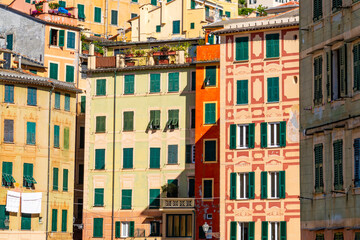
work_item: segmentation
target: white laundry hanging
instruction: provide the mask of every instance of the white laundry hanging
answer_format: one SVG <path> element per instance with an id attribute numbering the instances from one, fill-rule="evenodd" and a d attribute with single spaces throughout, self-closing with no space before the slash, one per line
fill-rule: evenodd
<path id="1" fill-rule="evenodd" d="M 21 200 L 21 213 L 34 214 L 40 214 L 41 212 L 42 193 L 40 192 L 38 193 L 22 193 Z"/>
<path id="2" fill-rule="evenodd" d="M 15 212 L 15 213 L 19 212 L 20 198 L 20 192 L 9 191 L 8 189 L 7 193 L 6 208 L 7 213 L 8 212 Z"/>

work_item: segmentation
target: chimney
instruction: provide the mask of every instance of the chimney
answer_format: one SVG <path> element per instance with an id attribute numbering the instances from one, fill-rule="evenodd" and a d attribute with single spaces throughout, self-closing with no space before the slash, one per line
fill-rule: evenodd
<path id="1" fill-rule="evenodd" d="M 22 66 L 22 57 L 23 56 L 19 55 L 18 62 L 18 69 L 20 69 L 21 71 L 22 67 L 21 64 Z"/>

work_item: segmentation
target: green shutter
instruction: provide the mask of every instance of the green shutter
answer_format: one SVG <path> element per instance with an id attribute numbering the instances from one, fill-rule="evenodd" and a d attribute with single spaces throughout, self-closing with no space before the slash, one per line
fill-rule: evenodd
<path id="1" fill-rule="evenodd" d="M 4 102 L 9 103 L 14 103 L 14 86 L 12 85 L 5 85 L 5 93 Z"/>
<path id="2" fill-rule="evenodd" d="M 150 208 L 154 209 L 155 207 L 155 209 L 160 207 L 160 189 L 150 189 L 149 191 L 150 205 L 149 203 Z"/>
<path id="3" fill-rule="evenodd" d="M 214 140 L 205 140 L 204 143 L 205 143 L 204 162 L 212 162 L 216 161 L 217 147 L 217 142 Z"/>
<path id="4" fill-rule="evenodd" d="M 65 99 L 64 110 L 66 111 L 70 111 L 70 95 L 69 94 L 65 94 Z"/>
<path id="5" fill-rule="evenodd" d="M 55 101 L 54 108 L 56 109 L 60 109 L 60 100 L 61 94 L 59 92 L 55 92 Z"/>
<path id="6" fill-rule="evenodd" d="M 280 171 L 279 174 L 279 198 L 284 199 L 286 195 L 285 175 L 285 171 Z"/>
<path id="7" fill-rule="evenodd" d="M 161 25 L 156 25 L 156 31 L 157 33 L 161 32 Z M 154 1 L 154 0 L 151 0 Z M 156 1 L 156 0 L 155 1 Z"/>
<path id="8" fill-rule="evenodd" d="M 280 224 L 280 240 L 286 240 L 287 238 L 287 234 L 286 223 L 287 225 L 286 221 L 281 221 Z"/>
<path id="9" fill-rule="evenodd" d="M 230 199 L 233 200 L 237 198 L 236 195 L 237 195 L 236 191 L 237 187 L 237 173 L 231 173 L 230 176 Z"/>
<path id="10" fill-rule="evenodd" d="M 253 149 L 255 146 L 255 123 L 250 123 L 249 126 L 249 134 L 248 139 L 249 145 L 248 143 L 248 148 Z"/>
<path id="11" fill-rule="evenodd" d="M 314 148 L 315 166 L 315 191 L 318 192 L 322 192 L 323 190 L 324 183 L 323 182 L 323 145 L 321 144 L 317 144 Z M 355 158 L 356 160 L 356 156 L 355 154 Z M 357 179 L 356 177 L 355 175 L 355 179 Z"/>
<path id="12" fill-rule="evenodd" d="M 233 221 L 230 223 L 230 240 L 237 240 L 237 222 Z"/>
<path id="13" fill-rule="evenodd" d="M 59 148 L 60 144 L 59 146 L 60 131 L 60 127 L 58 125 L 54 125 L 54 148 Z"/>
<path id="14" fill-rule="evenodd" d="M 57 168 L 53 168 L 53 190 L 56 191 L 58 190 L 58 175 L 59 169 Z"/>
<path id="15" fill-rule="evenodd" d="M 279 34 L 267 34 L 266 37 L 266 58 L 272 58 L 279 57 Z"/>
<path id="16" fill-rule="evenodd" d="M 74 66 L 67 65 L 66 68 L 66 82 L 74 82 Z"/>
<path id="17" fill-rule="evenodd" d="M 67 210 L 62 210 L 62 224 L 61 231 L 63 232 L 67 232 Z"/>
<path id="18" fill-rule="evenodd" d="M 346 97 L 347 95 L 347 64 L 346 57 L 347 59 L 346 48 L 347 50 L 346 45 L 345 43 L 339 50 L 339 70 L 340 84 L 339 89 L 340 87 L 340 97 Z"/>
<path id="19" fill-rule="evenodd" d="M 122 190 L 122 202 L 121 209 L 131 209 L 132 207 L 132 190 Z"/>
<path id="20" fill-rule="evenodd" d="M 151 0 L 151 4 L 155 6 L 157 6 L 157 0 Z"/>
<path id="21" fill-rule="evenodd" d="M 59 30 L 59 47 L 63 47 L 65 42 L 65 30 Z"/>
<path id="22" fill-rule="evenodd" d="M 124 94 L 134 94 L 134 80 L 135 76 L 133 75 L 125 75 L 124 80 L 125 81 L 124 88 Z"/>
<path id="23" fill-rule="evenodd" d="M 238 81 L 237 82 L 237 104 L 248 104 L 248 80 L 240 80 Z"/>
<path id="24" fill-rule="evenodd" d="M 191 144 L 187 144 L 186 147 L 186 163 L 192 163 L 192 146 Z"/>
<path id="25" fill-rule="evenodd" d="M 81 96 L 81 107 L 80 105 L 81 109 L 81 113 L 85 113 L 86 107 L 86 96 Z"/>
<path id="26" fill-rule="evenodd" d="M 133 167 L 133 148 L 124 148 L 123 151 L 123 168 L 126 169 L 132 169 Z"/>
<path id="27" fill-rule="evenodd" d="M 121 225 L 120 221 L 116 221 L 115 224 L 115 238 L 120 238 L 121 237 L 120 228 L 121 230 Z"/>
<path id="28" fill-rule="evenodd" d="M 150 74 L 150 93 L 155 93 L 160 92 L 160 74 Z"/>
<path id="29" fill-rule="evenodd" d="M 331 50 L 326 53 L 326 72 L 327 70 L 326 82 L 327 98 L 328 102 L 331 102 L 332 96 L 332 54 Z M 321 75 L 322 73 L 322 59 L 321 61 Z M 321 78 L 322 74 L 320 77 Z M 322 92 L 321 93 L 322 95 Z"/>
<path id="30" fill-rule="evenodd" d="M 150 168 L 160 168 L 160 148 L 150 148 Z"/>
<path id="31" fill-rule="evenodd" d="M 280 121 L 280 145 L 281 147 L 285 147 L 286 145 L 286 121 L 282 121 L 281 123 Z"/>
<path id="32" fill-rule="evenodd" d="M 111 10 L 111 24 L 114 25 L 118 25 L 118 11 L 114 10 Z"/>
<path id="33" fill-rule="evenodd" d="M 216 66 L 207 66 L 205 72 L 205 85 L 208 86 L 216 86 L 216 78 L 217 80 L 216 71 Z"/>
<path id="34" fill-rule="evenodd" d="M 79 4 L 77 5 L 78 9 L 78 18 L 82 20 L 85 19 L 85 13 L 84 6 L 83 4 Z"/>
<path id="35" fill-rule="evenodd" d="M 74 49 L 75 47 L 75 33 L 73 32 L 68 31 L 67 34 L 67 48 L 69 48 Z"/>
<path id="36" fill-rule="evenodd" d="M 94 191 L 95 196 L 94 197 L 94 206 L 104 206 L 104 189 L 102 188 L 95 188 Z"/>
<path id="37" fill-rule="evenodd" d="M 316 21 L 322 18 L 322 0 L 314 0 L 313 5 L 313 21 Z"/>
<path id="38" fill-rule="evenodd" d="M 174 72 L 176 73 L 169 73 L 168 76 L 168 91 L 171 92 L 178 92 L 179 90 L 179 72 Z"/>
<path id="39" fill-rule="evenodd" d="M 69 128 L 64 128 L 64 149 L 69 149 Z"/>
<path id="40" fill-rule="evenodd" d="M 66 1 L 59 1 L 60 8 L 61 7 L 66 8 Z"/>
<path id="41" fill-rule="evenodd" d="M 261 199 L 266 199 L 267 197 L 267 185 L 268 175 L 266 171 L 262 172 L 261 173 Z"/>
<path id="42" fill-rule="evenodd" d="M 215 124 L 216 122 L 216 103 L 206 103 L 205 106 L 205 124 Z"/>
<path id="43" fill-rule="evenodd" d="M 105 169 L 105 149 L 96 149 L 95 152 L 95 169 L 101 170 L 99 169 Z"/>
<path id="44" fill-rule="evenodd" d="M 9 222 L 9 212 L 6 211 L 6 206 L 4 205 L 0 205 L 0 229 L 3 229 L 8 230 L 9 228 L 9 226 L 5 226 L 5 220 L 8 220 Z"/>
<path id="45" fill-rule="evenodd" d="M 9 34 L 7 35 L 6 36 L 6 49 L 13 50 L 13 34 Z"/>
<path id="46" fill-rule="evenodd" d="M 33 177 L 33 164 L 25 163 L 24 162 L 23 169 L 23 186 L 26 187 L 30 187 L 30 188 L 35 184 L 37 183 Z"/>
<path id="47" fill-rule="evenodd" d="M 68 169 L 63 169 L 63 191 L 68 191 Z"/>
<path id="48" fill-rule="evenodd" d="M 255 173 L 253 172 L 249 172 L 249 199 L 254 199 L 255 197 Z"/>
<path id="49" fill-rule="evenodd" d="M 52 228 L 51 228 L 52 230 L 50 231 L 55 232 L 57 231 L 57 216 L 58 210 L 56 209 L 52 209 Z"/>
<path id="50" fill-rule="evenodd" d="M 239 61 L 249 60 L 249 56 L 248 52 L 249 52 L 248 46 L 249 38 L 247 37 L 239 37 L 241 38 L 236 38 L 236 45 L 235 43 L 236 49 L 236 60 Z"/>
<path id="51" fill-rule="evenodd" d="M 261 236 L 262 234 L 261 240 L 268 240 L 268 223 L 267 221 L 263 221 L 262 224 L 262 231 Z"/>
<path id="52" fill-rule="evenodd" d="M 231 12 L 227 11 L 225 11 L 225 14 L 227 18 L 230 18 L 231 16 Z"/>
<path id="53" fill-rule="evenodd" d="M 129 237 L 134 237 L 134 232 L 135 226 L 133 225 L 135 225 L 134 221 L 130 221 L 129 232 Z"/>
<path id="54" fill-rule="evenodd" d="M 230 149 L 236 149 L 236 139 L 237 125 L 235 124 L 231 124 L 230 127 Z"/>
<path id="55" fill-rule="evenodd" d="M 195 9 L 196 8 L 196 4 L 195 0 L 191 0 L 191 9 Z"/>
<path id="56" fill-rule="evenodd" d="M 58 80 L 58 64 L 54 63 L 50 63 L 50 69 L 49 78 L 53 79 Z"/>
<path id="57" fill-rule="evenodd" d="M 178 19 L 177 21 L 173 21 L 173 34 L 180 34 L 180 22 Z"/>
<path id="58" fill-rule="evenodd" d="M 333 143 L 334 159 L 334 189 L 337 190 L 342 190 L 343 188 L 343 162 L 342 164 L 343 158 L 343 144 L 342 140 L 338 140 Z"/>
<path id="59" fill-rule="evenodd" d="M 168 145 L 168 164 L 177 164 L 178 162 L 178 145 Z"/>
<path id="60" fill-rule="evenodd" d="M 94 15 L 94 22 L 99 23 L 101 23 L 101 8 L 97 7 L 95 7 L 94 12 L 95 12 Z"/>
<path id="61" fill-rule="evenodd" d="M 360 44 L 357 44 L 353 46 L 353 65 L 354 83 L 354 91 L 356 91 L 360 90 Z"/>
<path id="62" fill-rule="evenodd" d="M 96 238 L 102 238 L 103 236 L 103 218 L 94 218 L 93 223 L 93 237 Z"/>
<path id="63" fill-rule="evenodd" d="M 190 29 L 195 29 L 195 24 L 196 23 L 192 22 L 190 24 Z"/>
<path id="64" fill-rule="evenodd" d="M 25 213 L 21 214 L 21 230 L 31 230 L 31 214 L 23 214 Z"/>
<path id="65" fill-rule="evenodd" d="M 248 236 L 248 240 L 255 240 L 255 222 L 249 222 L 249 228 L 248 232 L 249 230 Z"/>
<path id="66" fill-rule="evenodd" d="M 279 100 L 279 78 L 277 77 L 273 77 L 275 78 L 268 78 L 267 81 L 267 86 L 268 102 L 278 102 Z"/>
<path id="67" fill-rule="evenodd" d="M 123 113 L 124 115 L 124 123 L 123 130 L 126 131 L 133 131 L 133 124 L 134 116 L 134 112 L 125 112 Z"/>
<path id="68" fill-rule="evenodd" d="M 104 116 L 97 116 L 96 119 L 96 133 L 104 133 L 106 130 L 106 117 Z"/>
<path id="69" fill-rule="evenodd" d="M 262 148 L 266 148 L 267 146 L 267 124 L 268 123 L 265 122 L 261 123 L 261 146 Z"/>
<path id="70" fill-rule="evenodd" d="M 106 95 L 106 79 L 98 79 L 96 82 L 97 86 L 96 87 L 96 95 L 98 96 L 102 96 Z"/>
<path id="71" fill-rule="evenodd" d="M 322 56 L 320 56 L 314 59 L 314 104 L 321 104 L 323 95 L 322 94 Z M 331 87 L 330 88 L 331 84 L 330 82 L 327 82 L 327 91 L 331 92 L 330 91 Z M 327 76 L 327 81 L 330 81 L 329 76 Z M 330 97 L 331 99 L 331 95 L 329 96 L 328 94 L 328 98 Z M 331 77 L 331 72 L 330 75 Z"/>

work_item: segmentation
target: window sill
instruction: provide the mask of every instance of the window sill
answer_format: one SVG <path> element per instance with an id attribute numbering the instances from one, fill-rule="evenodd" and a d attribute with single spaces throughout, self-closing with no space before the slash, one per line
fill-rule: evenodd
<path id="1" fill-rule="evenodd" d="M 264 61 L 279 60 L 280 60 L 280 56 L 276 56 L 278 57 L 268 57 L 264 58 Z"/>
<path id="2" fill-rule="evenodd" d="M 237 147 L 237 148 L 233 150 L 248 150 L 251 148 L 247 147 Z"/>
<path id="3" fill-rule="evenodd" d="M 236 106 L 245 106 L 249 105 L 248 101 L 247 103 L 236 103 L 235 107 Z"/>
<path id="4" fill-rule="evenodd" d="M 5 142 L 2 143 L 7 144 L 14 144 L 14 142 L 3 141 Z"/>
<path id="5" fill-rule="evenodd" d="M 95 134 L 105 134 L 107 132 L 95 132 Z"/>
<path id="6" fill-rule="evenodd" d="M 204 159 L 203 163 L 206 164 L 217 163 L 219 161 L 215 160 L 217 161 L 205 161 Z"/>
<path id="7" fill-rule="evenodd" d="M 104 208 L 106 206 L 102 205 L 103 206 L 98 205 L 94 205 L 93 208 Z"/>
<path id="8" fill-rule="evenodd" d="M 134 170 L 134 168 L 122 168 L 123 171 L 127 171 Z"/>
<path id="9" fill-rule="evenodd" d="M 181 164 L 177 163 L 167 163 L 166 165 L 173 166 L 177 166 L 175 165 L 179 166 Z"/>
<path id="10" fill-rule="evenodd" d="M 14 102 L 8 102 L 4 101 L 3 103 L 8 104 L 14 104 Z"/>
<path id="11" fill-rule="evenodd" d="M 105 169 L 94 169 L 94 171 L 105 171 Z"/>
<path id="12" fill-rule="evenodd" d="M 278 101 L 267 101 L 266 104 L 279 104 L 280 103 L 279 99 Z"/>
<path id="13" fill-rule="evenodd" d="M 266 147 L 268 148 L 281 148 L 281 146 L 279 145 L 275 145 L 271 146 Z"/>
<path id="14" fill-rule="evenodd" d="M 202 198 L 202 201 L 214 201 L 214 199 L 212 198 Z"/>
<path id="15" fill-rule="evenodd" d="M 237 63 L 244 63 L 249 62 L 249 59 L 245 59 L 247 60 L 236 60 L 233 62 L 234 64 Z"/>

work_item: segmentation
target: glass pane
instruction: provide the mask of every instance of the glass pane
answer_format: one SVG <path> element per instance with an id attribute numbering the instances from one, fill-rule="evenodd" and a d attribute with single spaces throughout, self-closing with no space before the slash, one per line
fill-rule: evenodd
<path id="1" fill-rule="evenodd" d="M 240 142 L 240 147 L 243 147 L 244 145 L 244 140 L 243 142 L 244 134 L 244 127 L 242 126 L 240 126 L 240 139 L 239 144 Z"/>
<path id="2" fill-rule="evenodd" d="M 239 183 L 240 187 L 240 192 L 239 190 L 240 194 L 240 198 L 244 198 L 244 186 L 245 188 L 244 183 L 244 174 L 240 174 L 239 180 L 240 178 L 240 185 Z"/>
<path id="3" fill-rule="evenodd" d="M 243 147 L 247 147 L 249 143 L 249 136 L 248 138 L 249 134 L 249 126 L 245 126 L 246 130 L 245 141 L 246 141 L 246 145 Z"/>
<path id="4" fill-rule="evenodd" d="M 249 224 L 247 223 L 243 223 L 244 228 L 243 229 L 243 236 L 242 240 L 248 240 L 249 239 L 248 236 L 249 228 Z"/>
<path id="5" fill-rule="evenodd" d="M 192 235 L 192 217 L 191 215 L 187 215 L 187 223 L 186 221 L 187 225 L 187 230 L 186 235 L 187 237 L 191 237 Z"/>
<path id="6" fill-rule="evenodd" d="M 275 187 L 276 189 L 275 184 L 275 177 L 274 173 L 272 173 L 270 174 L 271 180 L 271 197 L 275 197 Z"/>
<path id="7" fill-rule="evenodd" d="M 276 134 L 277 132 L 276 137 L 276 145 L 280 145 L 280 124 L 275 124 L 276 130 Z"/>
<path id="8" fill-rule="evenodd" d="M 246 190 L 245 191 L 246 193 L 245 198 L 248 198 L 249 194 L 249 175 L 247 174 L 245 174 L 245 181 L 246 179 L 245 188 Z"/>

